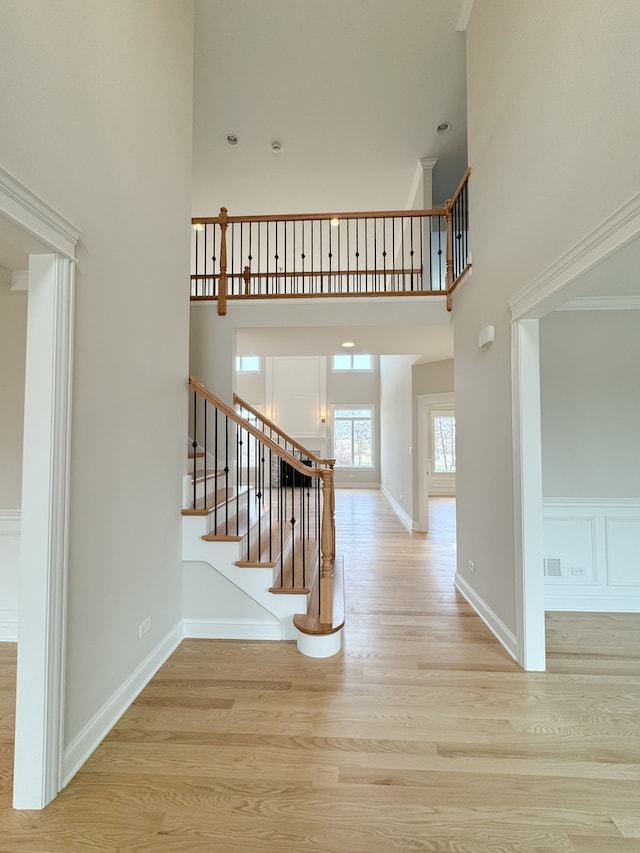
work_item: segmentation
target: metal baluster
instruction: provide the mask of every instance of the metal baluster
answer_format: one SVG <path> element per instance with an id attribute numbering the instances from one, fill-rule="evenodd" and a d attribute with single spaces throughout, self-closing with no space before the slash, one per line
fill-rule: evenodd
<path id="1" fill-rule="evenodd" d="M 207 469 L 207 416 L 209 403 L 205 399 L 204 406 L 204 418 L 203 427 L 204 449 L 204 493 L 203 508 L 207 510 L 207 492 L 208 488 Z"/>
<path id="2" fill-rule="evenodd" d="M 196 510 L 197 492 L 197 398 L 198 394 L 194 391 L 194 406 L 193 417 L 194 417 L 193 424 L 193 437 L 192 441 L 193 455 L 193 509 Z"/>

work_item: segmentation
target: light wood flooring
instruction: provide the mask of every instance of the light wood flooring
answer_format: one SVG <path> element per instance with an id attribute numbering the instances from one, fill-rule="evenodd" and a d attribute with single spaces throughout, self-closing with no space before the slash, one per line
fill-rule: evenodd
<path id="1" fill-rule="evenodd" d="M 420 850 L 453 853 L 624 853 L 640 850 L 640 630 L 637 617 L 557 614 L 548 617 L 549 672 L 529 675 L 519 669 L 453 588 L 455 545 L 453 500 L 433 500 L 431 534 L 408 534 L 378 491 L 344 490 L 337 495 L 337 527 L 346 567 L 347 622 L 342 653 L 325 661 L 302 657 L 292 643 L 185 640 L 67 788 L 43 812 L 11 812 L 11 782 L 15 646 L 0 645 L 0 852 L 7 853 L 84 853 L 88 851 L 229 851 L 316 851 L 320 853 L 389 853 Z"/>

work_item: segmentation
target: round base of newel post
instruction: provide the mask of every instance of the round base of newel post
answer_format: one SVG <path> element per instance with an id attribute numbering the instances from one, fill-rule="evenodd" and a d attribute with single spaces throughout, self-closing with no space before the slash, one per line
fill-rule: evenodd
<path id="1" fill-rule="evenodd" d="M 332 656 L 339 652 L 341 648 L 341 641 L 342 629 L 330 634 L 308 634 L 298 631 L 297 646 L 298 650 L 305 656 L 317 658 L 323 658 Z"/>

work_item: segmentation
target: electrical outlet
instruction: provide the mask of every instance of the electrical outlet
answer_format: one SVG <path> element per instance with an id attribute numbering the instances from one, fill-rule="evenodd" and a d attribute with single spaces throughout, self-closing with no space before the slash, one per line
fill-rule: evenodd
<path id="1" fill-rule="evenodd" d="M 473 561 L 469 560 L 468 563 L 468 567 L 470 572 L 475 573 L 475 564 Z"/>
<path id="2" fill-rule="evenodd" d="M 139 635 L 140 639 L 150 630 L 151 626 L 151 617 L 149 616 L 144 621 L 140 623 L 139 630 Z"/>

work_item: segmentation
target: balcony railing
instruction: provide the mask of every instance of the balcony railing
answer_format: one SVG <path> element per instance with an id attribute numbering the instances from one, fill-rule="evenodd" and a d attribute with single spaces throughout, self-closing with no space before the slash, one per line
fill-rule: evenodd
<path id="1" fill-rule="evenodd" d="M 191 276 L 191 300 L 217 300 L 219 314 L 227 314 L 227 300 L 338 296 L 433 295 L 447 297 L 447 308 L 451 310 L 451 294 L 470 266 L 469 239 L 468 169 L 453 198 L 440 210 L 305 214 L 244 217 L 229 215 L 225 207 L 217 217 L 198 217 L 193 219 L 193 272 Z"/>

